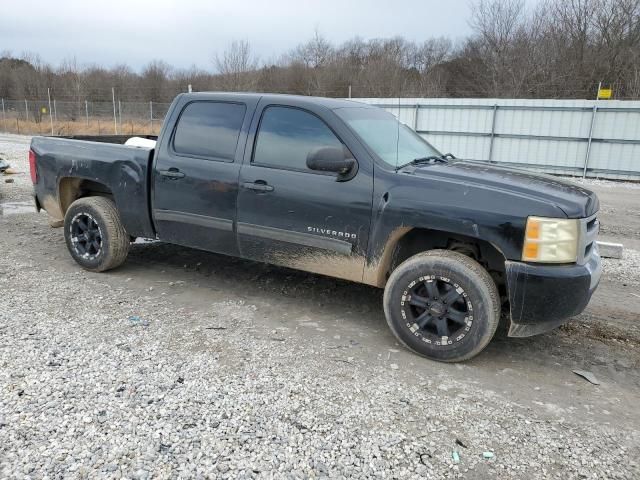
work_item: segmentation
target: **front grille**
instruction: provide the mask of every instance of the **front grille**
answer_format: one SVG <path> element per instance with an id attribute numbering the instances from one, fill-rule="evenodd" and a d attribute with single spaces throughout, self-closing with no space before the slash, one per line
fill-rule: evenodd
<path id="1" fill-rule="evenodd" d="M 599 229 L 599 222 L 595 215 L 591 216 L 591 217 L 580 219 L 580 229 L 579 250 L 578 248 L 579 255 L 577 260 L 578 264 L 586 264 L 593 253 L 595 249 L 596 240 Z"/>

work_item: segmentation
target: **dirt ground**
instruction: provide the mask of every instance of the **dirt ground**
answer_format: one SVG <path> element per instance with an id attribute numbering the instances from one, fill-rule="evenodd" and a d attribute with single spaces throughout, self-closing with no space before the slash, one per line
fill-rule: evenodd
<path id="1" fill-rule="evenodd" d="M 382 309 L 382 291 L 363 285 L 160 243 L 134 244 L 125 266 L 101 275 L 82 271 L 67 253 L 61 230 L 48 227 L 46 214 L 31 210 L 26 137 L 0 136 L 0 153 L 24 173 L 0 178 L 0 415 L 0 471 L 9 476 L 38 476 L 39 469 L 53 475 L 102 473 L 107 476 L 135 477 L 140 470 L 152 477 L 174 477 L 185 458 L 165 452 L 143 461 L 140 433 L 132 437 L 131 454 L 112 458 L 86 460 L 82 457 L 52 463 L 37 453 L 38 446 L 59 453 L 59 445 L 43 447 L 37 437 L 51 435 L 30 424 L 34 437 L 20 434 L 21 422 L 54 421 L 55 412 L 41 417 L 14 393 L 26 379 L 47 369 L 35 360 L 50 353 L 56 344 L 72 362 L 93 354 L 86 345 L 104 352 L 105 363 L 122 342 L 133 345 L 142 363 L 156 360 L 167 368 L 188 364 L 196 389 L 235 387 L 236 408 L 247 409 L 242 425 L 266 425 L 283 412 L 269 410 L 271 400 L 285 411 L 295 403 L 300 423 L 321 423 L 329 397 L 348 418 L 347 423 L 327 420 L 338 433 L 327 448 L 314 444 L 327 433 L 271 453 L 275 461 L 261 459 L 266 445 L 226 450 L 207 464 L 194 460 L 201 475 L 207 476 L 214 467 L 220 476 L 262 476 L 276 478 L 285 471 L 291 478 L 380 476 L 386 478 L 640 478 L 640 231 L 640 185 L 589 182 L 601 199 L 601 239 L 623 243 L 627 249 L 624 260 L 606 260 L 603 281 L 585 312 L 562 328 L 533 338 L 513 339 L 500 334 L 479 357 L 463 364 L 451 365 L 424 360 L 401 347 L 387 328 Z M 151 320 L 144 333 L 132 340 L 127 320 L 131 315 Z M 55 378 L 46 376 L 30 388 L 56 394 Z M 572 373 L 575 368 L 592 372 L 602 384 L 596 386 Z M 281 402 L 278 392 L 302 389 L 302 397 Z M 181 399 L 180 409 L 198 408 L 193 395 Z M 21 339 L 34 334 L 44 338 L 41 348 Z M 302 426 L 287 426 L 284 436 L 306 433 Z M 323 447 L 327 449 L 324 470 L 316 465 Z M 80 443 L 85 428 L 79 420 L 74 440 Z M 82 369 L 100 375 L 99 360 Z M 120 382 L 116 368 L 101 374 Z M 269 383 L 255 387 L 255 377 L 271 379 Z M 29 368 L 20 367 L 22 348 Z M 452 461 L 452 451 L 459 451 L 461 462 Z M 16 450 L 34 451 L 21 459 Z M 314 459 L 303 465 L 296 463 L 307 456 Z M 259 412 L 253 409 L 255 402 L 264 402 Z M 357 459 L 346 468 L 348 454 Z M 494 458 L 483 458 L 484 451 L 492 451 Z M 216 359 L 211 371 L 206 359 Z M 82 401 L 72 395 L 71 406 Z M 394 443 L 394 433 L 405 439 Z M 185 441 L 179 435 L 172 445 Z"/>

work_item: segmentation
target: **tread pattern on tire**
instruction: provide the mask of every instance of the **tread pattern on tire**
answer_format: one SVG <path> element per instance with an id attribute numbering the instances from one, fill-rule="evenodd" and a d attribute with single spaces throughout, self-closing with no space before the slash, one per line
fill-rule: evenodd
<path id="1" fill-rule="evenodd" d="M 470 359 L 482 351 L 493 337 L 500 321 L 501 304 L 499 293 L 494 281 L 487 271 L 475 260 L 461 253 L 449 250 L 436 249 L 417 254 L 404 261 L 393 271 L 387 282 L 387 286 L 391 285 L 405 271 L 421 264 L 425 257 L 437 257 L 458 262 L 462 264 L 476 275 L 480 281 L 480 287 L 485 290 L 491 303 L 491 310 L 494 314 L 488 316 L 487 332 L 476 347 L 469 352 L 453 359 L 437 359 L 443 362 L 458 362 Z M 418 352 L 406 343 L 399 334 L 392 320 L 391 314 L 388 310 L 391 288 L 385 288 L 384 295 L 384 302 L 385 317 L 391 331 L 398 340 L 409 349 L 423 356 L 430 358 L 426 355 Z"/>
<path id="2" fill-rule="evenodd" d="M 71 204 L 68 211 L 75 207 L 82 206 L 90 207 L 99 212 L 103 223 L 101 227 L 107 231 L 109 242 L 107 253 L 102 262 L 95 268 L 87 268 L 90 270 L 100 272 L 112 269 L 121 265 L 126 259 L 128 255 L 130 244 L 130 238 L 121 221 L 119 213 L 115 204 L 110 198 L 99 196 L 92 196 L 78 199 Z"/>

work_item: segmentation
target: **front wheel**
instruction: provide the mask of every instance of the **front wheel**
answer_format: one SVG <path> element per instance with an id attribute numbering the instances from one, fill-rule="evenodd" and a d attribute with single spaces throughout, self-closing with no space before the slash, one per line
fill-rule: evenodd
<path id="1" fill-rule="evenodd" d="M 109 198 L 96 196 L 80 198 L 72 203 L 66 213 L 64 221 L 64 236 L 69 251 L 74 260 L 85 269 L 92 271 L 99 272 L 115 268 L 122 264 L 127 257 L 130 245 L 130 238 L 123 226 L 115 203 Z"/>
<path id="2" fill-rule="evenodd" d="M 394 335 L 409 348 L 422 356 L 439 361 L 452 362 L 467 360 L 481 352 L 493 337 L 500 317 L 500 302 L 497 287 L 487 271 L 476 261 L 460 253 L 444 250 L 432 250 L 411 257 L 394 270 L 387 283 L 384 295 L 384 308 L 387 321 Z"/>

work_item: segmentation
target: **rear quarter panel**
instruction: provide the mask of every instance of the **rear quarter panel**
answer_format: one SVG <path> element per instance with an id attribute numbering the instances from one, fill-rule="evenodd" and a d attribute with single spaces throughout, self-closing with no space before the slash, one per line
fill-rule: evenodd
<path id="1" fill-rule="evenodd" d="M 62 219 L 68 203 L 61 197 L 60 187 L 63 182 L 89 180 L 104 185 L 111 191 L 125 228 L 131 236 L 154 237 L 155 235 L 151 220 L 149 204 L 149 171 L 153 150 L 120 145 L 78 140 L 43 137 L 34 137 L 30 147 L 36 154 L 39 180 L 35 187 L 35 192 L 39 202 L 54 219 Z"/>

